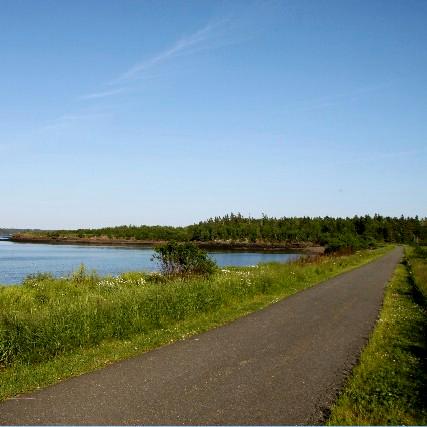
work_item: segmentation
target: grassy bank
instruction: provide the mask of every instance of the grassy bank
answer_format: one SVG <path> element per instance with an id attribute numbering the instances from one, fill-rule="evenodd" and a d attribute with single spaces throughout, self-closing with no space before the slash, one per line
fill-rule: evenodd
<path id="1" fill-rule="evenodd" d="M 388 247 L 342 257 L 322 257 L 310 262 L 262 265 L 256 268 L 224 269 L 208 279 L 175 280 L 164 283 L 155 276 L 141 273 L 124 274 L 117 278 L 99 278 L 81 271 L 66 279 L 56 279 L 40 276 L 27 280 L 22 286 L 0 287 L 0 399 L 39 387 L 54 383 L 61 379 L 94 369 L 109 363 L 226 323 L 234 319 L 345 271 L 377 258 L 387 251 Z"/>
<path id="2" fill-rule="evenodd" d="M 332 410 L 328 425 L 427 425 L 427 368 L 426 364 L 427 350 L 427 314 L 426 309 L 427 287 L 427 257 L 417 255 L 412 248 L 407 248 L 407 260 L 399 266 L 387 289 L 379 321 L 368 345 L 362 353 L 359 365 L 355 368 L 345 389 Z"/>

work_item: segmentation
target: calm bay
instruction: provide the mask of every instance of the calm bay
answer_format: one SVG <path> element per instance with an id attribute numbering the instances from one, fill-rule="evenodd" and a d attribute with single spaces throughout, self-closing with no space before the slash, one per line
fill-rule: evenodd
<path id="1" fill-rule="evenodd" d="M 9 241 L 0 241 L 0 285 L 20 284 L 27 275 L 42 272 L 49 272 L 58 277 L 67 276 L 83 263 L 88 270 L 94 270 L 101 275 L 116 275 L 128 271 L 157 271 L 157 266 L 151 259 L 154 252 L 152 247 L 116 246 L 84 245 L 63 245 L 24 243 L 17 243 Z M 208 253 L 221 267 L 228 266 L 249 266 L 267 262 L 288 262 L 296 259 L 302 255 L 295 253 L 228 251 L 212 251 Z"/>

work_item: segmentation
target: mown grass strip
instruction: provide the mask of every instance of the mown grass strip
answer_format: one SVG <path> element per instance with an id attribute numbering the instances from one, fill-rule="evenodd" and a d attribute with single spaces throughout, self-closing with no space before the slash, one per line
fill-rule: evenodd
<path id="1" fill-rule="evenodd" d="M 157 347 L 225 324 L 235 319 L 332 277 L 373 260 L 387 252 L 391 246 L 342 257 L 323 257 L 309 263 L 304 262 L 264 265 L 254 269 L 231 269 L 219 273 L 209 280 L 200 279 L 156 285 L 141 286 L 141 277 L 131 276 L 132 280 L 106 281 L 86 280 L 49 281 L 29 287 L 4 287 L 0 293 L 0 306 L 2 313 L 0 324 L 1 344 L 5 366 L 0 371 L 0 400 L 55 383 L 65 378 L 78 375 L 101 367 L 118 360 L 131 357 Z"/>
<path id="2" fill-rule="evenodd" d="M 332 410 L 328 425 L 427 425 L 427 368 L 426 364 L 427 348 L 427 314 L 424 301 L 419 300 L 419 290 L 426 287 L 427 269 L 427 261 L 418 259 L 415 280 L 411 278 L 413 272 L 407 262 L 400 264 L 387 288 L 380 318 L 367 346 L 361 356 L 359 364 L 355 367 L 345 388 Z"/>

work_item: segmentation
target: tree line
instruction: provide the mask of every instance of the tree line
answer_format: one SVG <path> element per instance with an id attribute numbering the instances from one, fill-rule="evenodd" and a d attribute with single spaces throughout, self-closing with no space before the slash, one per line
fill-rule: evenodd
<path id="1" fill-rule="evenodd" d="M 139 226 L 129 225 L 96 229 L 63 230 L 53 231 L 45 233 L 52 238 L 72 237 L 79 238 L 104 237 L 112 239 L 129 239 L 153 241 L 162 241 L 233 242 L 246 242 L 270 244 L 281 243 L 292 244 L 306 242 L 327 246 L 331 251 L 344 247 L 356 249 L 372 246 L 379 242 L 390 243 L 408 243 L 427 244 L 427 219 L 415 217 L 393 217 L 377 215 L 371 216 L 367 215 L 343 218 L 325 217 L 291 217 L 275 218 L 264 215 L 260 218 L 252 218 L 232 213 L 221 217 L 216 217 L 185 227 L 159 226 Z"/>

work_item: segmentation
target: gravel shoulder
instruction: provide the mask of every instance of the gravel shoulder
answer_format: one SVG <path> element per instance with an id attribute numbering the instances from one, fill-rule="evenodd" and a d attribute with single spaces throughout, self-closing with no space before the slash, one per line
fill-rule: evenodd
<path id="1" fill-rule="evenodd" d="M 368 338 L 375 324 L 382 301 L 385 287 L 402 255 L 402 248 L 396 248 L 378 260 L 299 293 L 230 324 L 127 360 L 33 393 L 16 397 L 0 404 L 0 424 L 120 425 L 127 424 L 172 425 L 188 424 L 209 425 L 243 425 L 312 424 L 321 423 Z"/>

